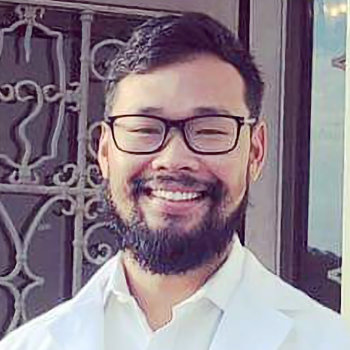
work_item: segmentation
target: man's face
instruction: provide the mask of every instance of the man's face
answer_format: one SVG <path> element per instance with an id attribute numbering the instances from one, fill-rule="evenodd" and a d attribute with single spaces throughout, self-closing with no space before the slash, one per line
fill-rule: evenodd
<path id="1" fill-rule="evenodd" d="M 224 226 L 239 206 L 246 194 L 249 179 L 255 179 L 259 175 L 264 157 L 265 141 L 265 125 L 259 124 L 252 133 L 249 126 L 243 125 L 236 148 L 227 154 L 215 155 L 206 155 L 196 154 L 187 148 L 179 131 L 172 129 L 162 150 L 153 154 L 143 155 L 128 154 L 117 149 L 113 141 L 110 128 L 103 126 L 99 154 L 99 161 L 103 177 L 109 180 L 110 195 L 120 219 L 129 226 L 136 221 L 143 224 L 151 232 L 166 232 L 172 236 L 184 237 L 194 235 L 203 230 L 203 225 L 212 219 L 215 224 Z M 245 87 L 244 82 L 237 70 L 231 65 L 213 56 L 204 55 L 186 62 L 168 65 L 145 74 L 136 74 L 127 76 L 119 83 L 111 115 L 144 114 L 175 120 L 206 114 L 227 114 L 249 118 L 249 112 L 244 99 Z M 134 187 L 138 184 L 142 184 L 141 190 Z"/>

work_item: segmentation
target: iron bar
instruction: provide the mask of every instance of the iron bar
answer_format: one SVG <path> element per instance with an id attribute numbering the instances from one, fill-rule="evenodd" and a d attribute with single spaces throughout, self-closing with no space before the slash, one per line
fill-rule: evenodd
<path id="1" fill-rule="evenodd" d="M 80 62 L 81 62 L 80 76 L 81 90 L 81 106 L 79 115 L 78 136 L 78 143 L 77 166 L 79 175 L 78 186 L 81 190 L 81 192 L 77 194 L 76 199 L 77 204 L 74 225 L 74 239 L 73 244 L 74 248 L 73 261 L 73 271 L 72 294 L 75 295 L 81 287 L 82 283 L 83 244 L 83 229 L 85 197 L 83 192 L 86 182 L 86 167 L 87 163 L 86 159 L 88 134 L 87 136 L 87 125 L 89 84 L 90 58 L 91 30 L 91 26 L 93 19 L 93 13 L 90 11 L 84 11 L 81 15 L 82 31 L 81 54 Z"/>
<path id="2" fill-rule="evenodd" d="M 0 0 L 0 3 L 15 4 L 23 4 L 50 7 L 62 9 L 82 11 L 90 11 L 98 13 L 130 15 L 141 16 L 160 17 L 169 14 L 180 14 L 180 11 L 175 11 L 159 9 L 150 9 L 134 7 L 130 7 L 117 5 L 104 5 L 90 4 L 79 2 L 74 2 L 42 0 Z"/>
<path id="3" fill-rule="evenodd" d="M 76 195 L 79 193 L 83 192 L 85 196 L 92 196 L 98 194 L 99 190 L 95 188 L 86 188 L 82 189 L 78 187 L 58 186 L 33 185 L 29 185 L 23 184 L 15 185 L 3 183 L 0 183 L 0 193 L 2 194 L 6 193 L 21 194 L 46 195 L 56 195 L 60 194 L 65 195 Z"/>

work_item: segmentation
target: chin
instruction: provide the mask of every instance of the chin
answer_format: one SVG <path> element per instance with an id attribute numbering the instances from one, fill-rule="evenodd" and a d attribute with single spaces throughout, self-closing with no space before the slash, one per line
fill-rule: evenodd
<path id="1" fill-rule="evenodd" d="M 196 218 L 196 220 L 193 220 L 193 217 L 187 216 L 185 217 L 181 216 L 171 215 L 153 216 L 149 217 L 148 218 L 146 214 L 144 217 L 146 225 L 152 230 L 160 231 L 165 230 L 169 232 L 174 232 L 174 234 L 181 234 L 183 235 L 193 230 L 200 226 L 200 225 L 204 218 Z"/>

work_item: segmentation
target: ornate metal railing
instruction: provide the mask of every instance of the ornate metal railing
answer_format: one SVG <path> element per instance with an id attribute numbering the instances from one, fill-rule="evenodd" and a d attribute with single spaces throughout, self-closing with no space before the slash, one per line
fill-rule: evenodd
<path id="1" fill-rule="evenodd" d="M 96 209 L 101 187 L 97 176 L 98 170 L 96 163 L 96 134 L 101 118 L 94 115 L 102 115 L 102 106 L 103 59 L 97 58 L 101 52 L 115 50 L 122 45 L 127 33 L 121 29 L 123 38 L 114 37 L 103 30 L 103 16 L 109 16 L 106 21 L 130 20 L 129 28 L 143 21 L 145 17 L 162 15 L 162 12 L 128 8 L 55 1 L 0 1 L 0 19 L 0 63 L 0 75 L 0 117 L 1 121 L 0 142 L 0 290 L 5 296 L 0 303 L 0 336 L 13 329 L 37 313 L 27 314 L 28 300 L 35 290 L 45 289 L 46 278 L 33 268 L 38 255 L 33 256 L 33 243 L 45 228 L 55 229 L 45 217 L 52 211 L 66 222 L 63 241 L 69 241 L 61 250 L 60 255 L 70 262 L 68 270 L 56 272 L 57 276 L 66 274 L 69 280 L 70 292 L 62 293 L 64 298 L 76 293 L 84 282 L 84 266 L 90 264 L 91 271 L 106 261 L 115 251 L 108 239 L 93 237 L 104 228 L 103 220 L 99 219 Z M 70 13 L 81 20 L 80 30 L 60 29 L 58 25 L 45 22 L 46 15 L 60 13 Z M 47 59 L 51 72 L 50 82 L 43 84 L 30 76 L 29 66 L 34 62 L 37 68 L 31 71 L 36 75 L 40 73 L 42 63 Z M 18 196 L 30 196 L 40 199 L 40 205 L 33 205 L 15 204 Z M 55 233 L 49 230 L 48 240 L 43 249 L 50 257 L 50 250 L 55 251 Z M 49 47 L 47 57 L 36 57 L 38 42 Z M 79 52 L 80 59 L 66 57 L 66 52 Z M 9 111 L 15 105 L 19 115 L 10 118 Z M 56 300 L 50 303 L 36 307 L 42 311 L 55 304 Z M 29 208 L 24 224 L 19 225 L 20 217 L 25 214 L 25 208 Z M 92 23 L 97 23 L 97 33 L 93 34 Z M 5 59 L 6 49 L 15 51 Z M 53 263 L 53 269 L 59 270 L 63 268 Z M 99 108 L 96 107 L 96 90 L 98 94 Z M 67 61 L 72 74 L 67 74 Z M 77 23 L 72 20 L 72 27 L 77 27 Z M 90 88 L 95 96 L 92 100 Z M 48 274 L 53 273 L 50 265 Z M 24 60 L 17 59 L 23 54 Z M 51 292 L 53 300 L 56 292 Z M 78 40 L 80 48 L 75 47 Z M 69 252 L 73 258 L 66 257 Z M 11 57 L 17 57 L 13 63 Z"/>

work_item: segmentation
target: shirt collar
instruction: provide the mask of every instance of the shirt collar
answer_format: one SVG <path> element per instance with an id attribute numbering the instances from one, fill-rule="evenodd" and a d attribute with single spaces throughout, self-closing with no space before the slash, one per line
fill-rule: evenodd
<path id="1" fill-rule="evenodd" d="M 113 294 L 117 296 L 120 300 L 125 301 L 132 300 L 132 296 L 130 293 L 128 285 L 126 279 L 124 268 L 122 261 L 122 252 L 118 252 L 116 262 L 111 274 L 104 291 L 103 299 L 104 305 L 106 305 L 107 299 Z"/>
<path id="2" fill-rule="evenodd" d="M 226 260 L 218 270 L 203 286 L 203 297 L 207 298 L 223 311 L 225 310 L 232 294 L 236 289 L 241 279 L 242 275 L 244 260 L 244 250 L 237 235 L 235 235 L 234 238 L 231 251 Z"/>
<path id="3" fill-rule="evenodd" d="M 194 303 L 203 298 L 205 298 L 209 300 L 222 310 L 224 311 L 230 299 L 230 297 L 238 285 L 240 281 L 242 274 L 244 259 L 244 251 L 237 234 L 234 238 L 231 251 L 225 262 L 223 264 L 218 270 L 199 290 L 187 299 L 180 303 L 177 307 L 189 303 Z M 133 298 L 129 290 L 121 257 L 123 253 L 119 252 L 117 257 L 115 266 L 106 286 L 103 297 L 104 305 L 112 293 L 117 296 L 120 301 L 131 301 Z"/>

